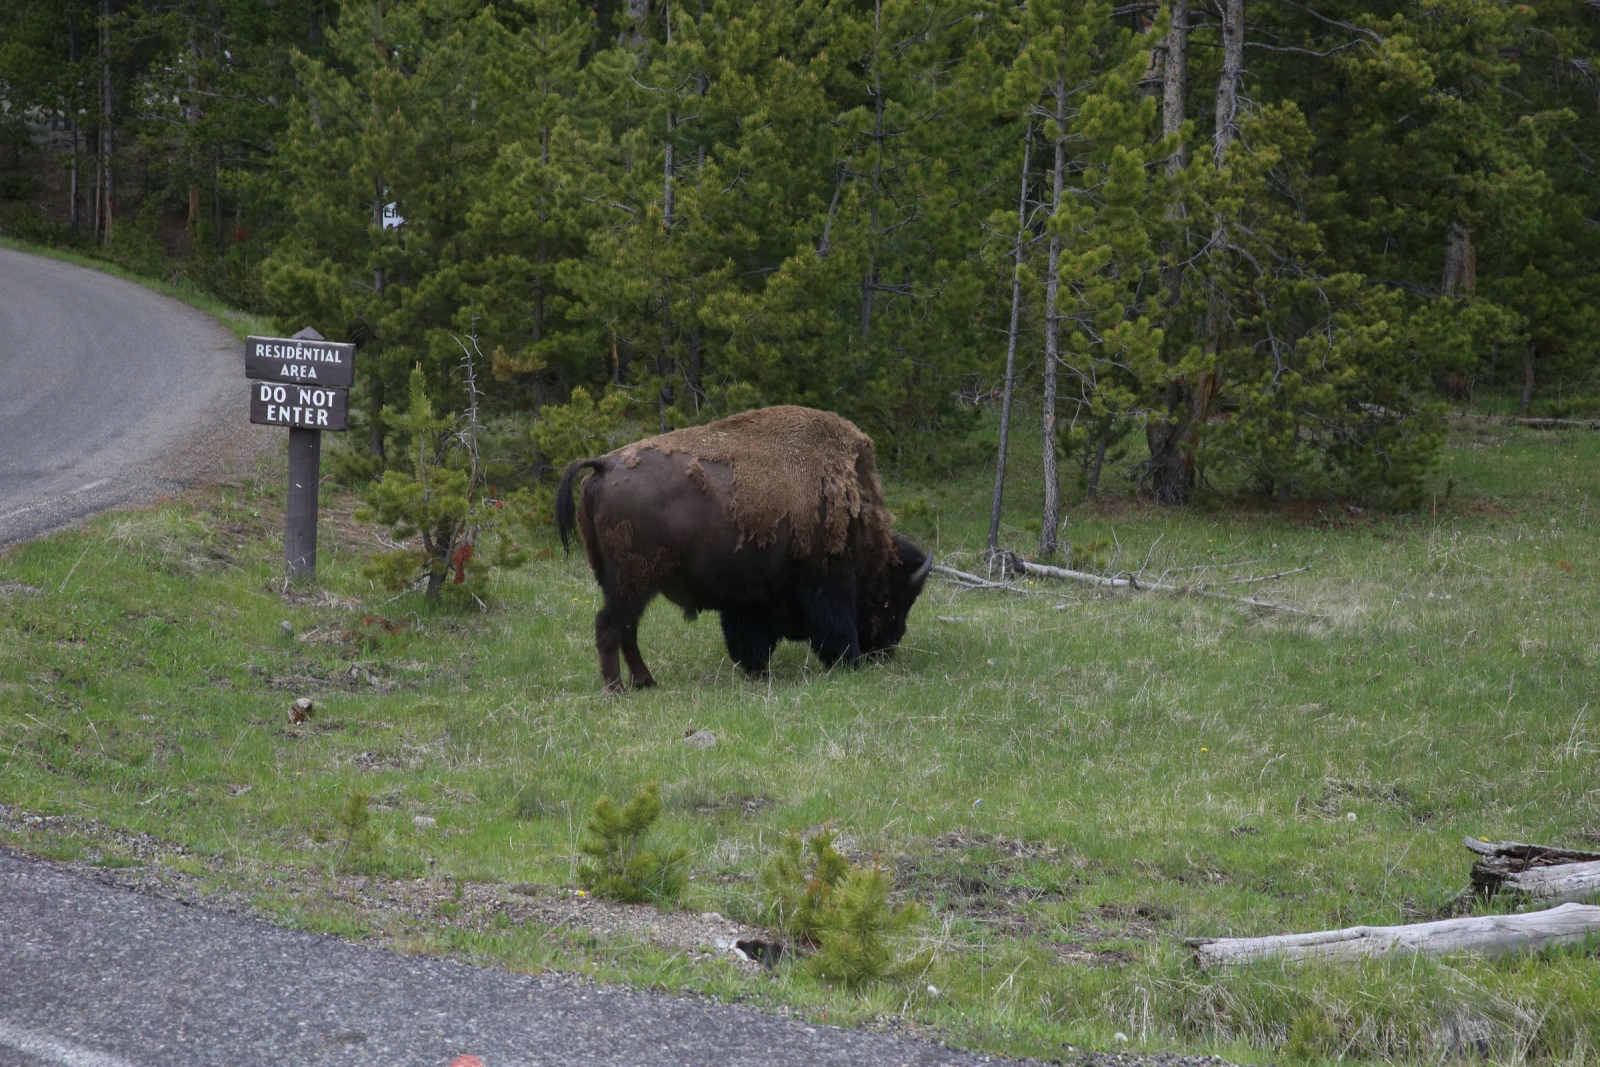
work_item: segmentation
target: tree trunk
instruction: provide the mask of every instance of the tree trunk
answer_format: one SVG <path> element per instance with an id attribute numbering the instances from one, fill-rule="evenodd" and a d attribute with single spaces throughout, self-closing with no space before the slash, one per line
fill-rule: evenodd
<path id="1" fill-rule="evenodd" d="M 1445 260 L 1440 283 L 1441 292 L 1446 296 L 1455 296 L 1459 293 L 1471 294 L 1475 291 L 1476 275 L 1476 253 L 1470 230 L 1457 221 L 1452 221 L 1448 228 Z"/>
<path id="2" fill-rule="evenodd" d="M 69 174 L 69 226 L 75 232 L 79 231 L 81 224 L 79 203 L 80 193 L 80 133 L 76 117 L 76 109 L 69 101 L 68 112 L 68 126 L 71 136 L 72 147 Z M 69 66 L 75 70 L 78 63 L 75 20 L 69 8 L 67 15 L 67 23 L 69 54 Z"/>
<path id="3" fill-rule="evenodd" d="M 378 360 L 368 359 L 370 381 L 369 412 L 369 454 L 381 461 L 386 458 L 385 436 L 386 428 L 382 412 L 387 396 Z M 382 175 L 374 176 L 373 224 L 381 236 L 383 220 L 385 188 Z M 380 303 L 386 287 L 386 271 L 381 265 L 373 268 L 373 289 Z"/>
<path id="4" fill-rule="evenodd" d="M 628 25 L 624 32 L 624 42 L 629 48 L 642 49 L 646 41 L 646 27 L 649 10 L 649 0 L 627 0 L 627 9 Z"/>
<path id="5" fill-rule="evenodd" d="M 1213 156 L 1215 165 L 1221 166 L 1226 149 L 1237 139 L 1239 131 L 1239 92 L 1242 76 L 1244 41 L 1244 0 L 1226 0 L 1222 27 L 1223 63 L 1216 96 Z"/>
<path id="6" fill-rule="evenodd" d="M 673 225 L 675 204 L 674 189 L 675 159 L 674 118 L 670 109 L 666 116 L 666 140 L 664 148 L 663 209 L 664 226 L 670 231 Z"/>
<path id="7" fill-rule="evenodd" d="M 184 110 L 185 121 L 189 130 L 187 152 L 190 174 L 188 186 L 188 213 L 186 227 L 190 251 L 193 251 L 199 222 L 201 193 L 195 172 L 198 166 L 194 129 L 197 124 L 201 113 L 198 104 L 199 79 L 198 74 L 201 52 L 197 17 L 191 6 L 190 15 L 189 55 L 190 65 L 186 80 L 188 96 Z"/>
<path id="8" fill-rule="evenodd" d="M 1056 551 L 1060 509 L 1056 446 L 1056 402 L 1057 396 L 1059 263 L 1062 239 L 1053 224 L 1062 202 L 1065 164 L 1065 140 L 1064 136 L 1066 89 L 1064 76 L 1058 76 L 1055 92 L 1055 111 L 1056 129 L 1052 175 L 1052 226 L 1047 265 L 1045 309 L 1045 357 L 1043 411 L 1041 423 L 1044 491 L 1039 550 L 1041 558 L 1050 559 Z"/>
<path id="9" fill-rule="evenodd" d="M 1185 457 L 1187 433 L 1183 400 L 1187 384 L 1176 379 L 1166 387 L 1165 416 L 1151 419 L 1146 426 L 1150 479 L 1153 494 L 1159 503 L 1185 504 L 1192 488 L 1192 469 Z M 1165 52 L 1162 123 L 1163 137 L 1181 136 L 1187 101 L 1187 62 L 1189 29 L 1187 0 L 1172 0 L 1170 26 Z M 1163 273 L 1168 329 L 1181 294 L 1183 270 L 1179 262 L 1181 246 L 1174 244 L 1165 249 L 1166 266 Z M 1170 178 L 1179 174 L 1188 162 L 1186 145 L 1180 140 L 1165 167 Z M 1180 198 L 1168 205 L 1168 219 L 1181 219 L 1186 211 Z"/>
<path id="10" fill-rule="evenodd" d="M 1171 0 L 1171 22 L 1165 48 L 1163 87 L 1162 133 L 1164 137 L 1180 135 L 1185 117 L 1187 96 L 1187 63 L 1189 30 L 1188 17 L 1188 0 Z M 1187 162 L 1186 146 L 1180 141 L 1173 155 L 1168 159 L 1167 170 L 1169 176 L 1176 175 Z"/>
<path id="11" fill-rule="evenodd" d="M 1535 345 L 1530 341 L 1525 345 L 1523 364 L 1523 381 L 1520 402 L 1519 413 L 1525 414 L 1531 402 L 1535 383 Z"/>
<path id="12" fill-rule="evenodd" d="M 112 70 L 111 65 L 111 0 L 102 0 L 101 49 L 102 66 L 101 87 L 101 107 L 102 115 L 101 144 L 102 165 L 101 170 L 103 205 L 100 212 L 101 236 L 102 244 L 108 246 L 112 243 L 114 232 L 114 184 L 112 162 L 114 151 Z"/>
<path id="13" fill-rule="evenodd" d="M 1582 942 L 1600 934 L 1600 907 L 1569 903 L 1548 910 L 1516 915 L 1493 915 L 1390 927 L 1357 927 L 1312 933 L 1236 939 L 1195 938 L 1188 941 L 1201 967 L 1238 965 L 1268 958 L 1294 962 L 1331 960 L 1348 962 L 1366 958 L 1467 951 L 1494 956 Z"/>
<path id="14" fill-rule="evenodd" d="M 874 108 L 874 128 L 873 132 L 874 156 L 869 202 L 870 232 L 867 269 L 862 288 L 860 335 L 863 346 L 867 345 L 870 335 L 874 294 L 878 280 L 877 247 L 880 223 L 879 208 L 885 135 L 883 93 L 879 71 L 879 57 L 877 53 L 881 31 L 881 16 L 882 0 L 876 0 L 874 18 L 873 92 Z"/>
<path id="15" fill-rule="evenodd" d="M 1024 259 L 1027 219 L 1027 193 L 1031 154 L 1031 122 L 1026 129 L 1018 212 L 1018 229 L 1015 237 L 1011 309 L 995 482 L 993 490 L 987 548 L 991 554 L 998 550 L 998 536 L 1002 507 L 1015 379 L 1015 360 L 1019 327 L 1021 296 L 1021 273 Z"/>

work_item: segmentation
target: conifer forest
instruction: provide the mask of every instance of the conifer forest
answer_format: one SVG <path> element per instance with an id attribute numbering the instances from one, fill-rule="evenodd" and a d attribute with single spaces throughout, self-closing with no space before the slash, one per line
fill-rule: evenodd
<path id="1" fill-rule="evenodd" d="M 994 458 L 1008 431 L 1045 447 L 1040 552 L 1052 552 L 1061 492 L 1138 492 L 1177 505 L 1208 489 L 1271 499 L 1416 495 L 1439 454 L 1447 408 L 1489 395 L 1505 410 L 1562 414 L 1595 406 L 1594 359 L 1600 339 L 1600 1 L 1139 0 L 624 0 L 0 0 L 0 232 L 29 242 L 77 248 L 202 286 L 225 300 L 360 346 L 350 465 L 367 478 L 398 462 L 392 421 L 419 366 L 436 412 L 481 407 L 486 425 L 523 420 L 505 475 L 536 483 L 622 426 L 650 434 L 766 403 L 800 403 L 841 412 L 873 436 L 885 465 L 933 472 Z"/>

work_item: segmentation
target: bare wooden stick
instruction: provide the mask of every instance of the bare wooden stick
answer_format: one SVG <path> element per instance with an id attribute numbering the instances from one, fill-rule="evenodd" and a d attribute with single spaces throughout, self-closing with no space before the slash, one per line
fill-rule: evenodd
<path id="1" fill-rule="evenodd" d="M 955 579 L 966 587 L 982 589 L 999 589 L 1026 596 L 1028 591 L 1018 588 L 1010 583 L 993 581 L 944 565 L 934 564 L 932 570 Z"/>
<path id="2" fill-rule="evenodd" d="M 1352 961 L 1364 958 L 1469 951 L 1495 956 L 1581 942 L 1600 935 L 1600 906 L 1569 903 L 1551 909 L 1515 915 L 1494 915 L 1388 927 L 1359 926 L 1338 930 L 1255 938 L 1193 938 L 1186 940 L 1201 967 L 1232 966 L 1271 958 L 1294 962 L 1321 960 Z"/>
<path id="3" fill-rule="evenodd" d="M 1085 582 L 1108 588 L 1125 588 L 1154 591 L 1180 595 L 1194 595 L 1223 600 L 1251 607 L 1315 618 L 1329 617 L 1291 606 L 1257 599 L 1253 597 L 1240 597 L 1208 590 L 1195 586 L 1179 586 L 1143 581 L 1130 577 L 1111 577 L 1034 563 L 1014 557 L 1014 566 L 1027 574 Z"/>
<path id="4" fill-rule="evenodd" d="M 1224 584 L 1246 584 L 1257 583 L 1274 580 L 1278 580 L 1288 575 L 1308 571 L 1312 569 L 1311 565 L 1304 566 L 1281 571 L 1269 575 L 1252 577 L 1238 577 L 1225 580 Z"/>

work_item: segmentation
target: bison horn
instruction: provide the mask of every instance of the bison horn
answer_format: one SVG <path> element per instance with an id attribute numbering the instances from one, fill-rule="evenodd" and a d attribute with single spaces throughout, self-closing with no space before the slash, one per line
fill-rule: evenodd
<path id="1" fill-rule="evenodd" d="M 910 577 L 910 585 L 916 589 L 922 585 L 930 573 L 933 565 L 932 554 L 928 553 L 921 564 Z"/>

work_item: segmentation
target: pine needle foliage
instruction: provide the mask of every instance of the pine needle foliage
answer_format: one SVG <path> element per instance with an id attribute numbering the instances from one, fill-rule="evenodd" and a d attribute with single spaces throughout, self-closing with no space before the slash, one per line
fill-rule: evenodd
<path id="1" fill-rule="evenodd" d="M 811 948 L 817 947 L 822 929 L 835 892 L 850 874 L 851 864 L 833 846 L 837 833 L 825 827 L 804 840 L 798 834 L 787 834 L 761 874 L 761 885 L 766 897 L 764 920 L 795 944 Z"/>
<path id="2" fill-rule="evenodd" d="M 653 781 L 645 785 L 629 802 L 621 807 L 606 794 L 595 803 L 585 827 L 589 837 L 580 843 L 579 850 L 591 859 L 579 869 L 580 885 L 597 896 L 626 903 L 653 903 L 662 908 L 680 903 L 687 891 L 687 852 L 680 847 L 658 848 L 645 847 L 645 839 L 663 811 L 658 785 Z"/>
<path id="3" fill-rule="evenodd" d="M 339 851 L 333 862 L 333 870 L 341 869 L 347 858 L 357 860 L 372 848 L 376 837 L 371 828 L 367 793 L 354 790 L 346 796 L 335 818 L 343 835 Z"/>
<path id="4" fill-rule="evenodd" d="M 923 910 L 913 902 L 895 908 L 890 902 L 891 881 L 887 872 L 876 864 L 866 868 L 851 863 L 833 847 L 837 832 L 827 827 L 803 841 L 798 835 L 788 834 L 760 876 L 766 899 L 765 918 L 796 945 L 814 950 L 806 965 L 819 979 L 855 989 L 871 983 L 901 976 L 924 965 L 922 955 L 903 952 L 903 939 L 923 917 Z"/>
<path id="5" fill-rule="evenodd" d="M 385 409 L 390 424 L 406 441 L 410 462 L 403 468 L 391 469 L 369 487 L 357 518 L 382 523 L 399 542 L 417 537 L 421 547 L 401 547 L 374 555 L 363 574 L 394 591 L 425 577 L 428 600 L 436 600 L 447 581 L 472 591 L 481 586 L 491 565 L 514 566 L 522 561 L 519 554 L 496 539 L 493 557 L 477 549 L 495 530 L 507 501 L 494 499 L 486 491 L 477 440 L 480 429 L 475 402 L 463 419 L 434 413 L 421 363 L 415 364 L 409 382 L 409 404 L 403 412 Z M 472 358 L 462 361 L 472 385 Z"/>

